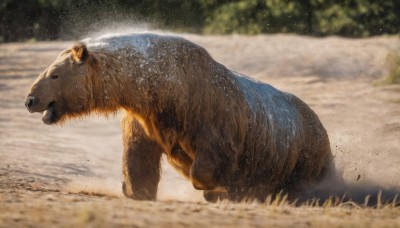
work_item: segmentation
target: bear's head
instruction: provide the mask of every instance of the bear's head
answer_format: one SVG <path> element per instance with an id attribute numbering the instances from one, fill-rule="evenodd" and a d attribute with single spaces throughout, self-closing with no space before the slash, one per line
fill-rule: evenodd
<path id="1" fill-rule="evenodd" d="M 42 121 L 46 124 L 53 124 L 69 116 L 81 115 L 90 111 L 93 93 L 92 79 L 93 75 L 93 68 L 96 63 L 96 60 L 92 53 L 90 53 L 84 43 L 78 42 L 70 49 L 64 50 L 50 66 L 42 73 L 38 77 L 30 89 L 25 101 L 25 105 L 30 112 L 43 112 Z"/>

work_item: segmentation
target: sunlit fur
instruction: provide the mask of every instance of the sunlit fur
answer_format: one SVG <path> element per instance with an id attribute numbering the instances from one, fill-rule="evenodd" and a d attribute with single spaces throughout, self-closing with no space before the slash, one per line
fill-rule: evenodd
<path id="1" fill-rule="evenodd" d="M 160 173 L 160 154 L 165 153 L 171 165 L 191 182 L 195 188 L 205 190 L 206 199 L 212 201 L 223 198 L 238 200 L 245 198 L 265 199 L 268 194 L 274 194 L 282 190 L 289 193 L 299 192 L 309 184 L 317 183 L 330 174 L 334 167 L 327 134 L 315 113 L 303 102 L 295 96 L 280 91 L 267 84 L 255 81 L 232 71 L 217 62 L 202 48 L 186 40 L 176 37 L 141 34 L 140 35 L 112 36 L 86 40 L 63 52 L 47 71 L 59 71 L 62 84 L 59 91 L 53 91 L 44 85 L 50 72 L 46 72 L 36 81 L 29 94 L 38 96 L 40 100 L 46 100 L 43 96 L 52 97 L 47 102 L 55 101 L 57 110 L 62 114 L 59 121 L 95 113 L 108 115 L 122 109 L 126 111 L 122 123 L 124 149 L 123 166 L 124 181 L 123 190 L 127 198 L 155 200 Z M 56 68 L 61 61 L 69 61 L 68 63 Z M 43 104 L 42 108 L 42 112 L 48 104 Z M 62 72 L 69 72 L 68 76 Z"/>

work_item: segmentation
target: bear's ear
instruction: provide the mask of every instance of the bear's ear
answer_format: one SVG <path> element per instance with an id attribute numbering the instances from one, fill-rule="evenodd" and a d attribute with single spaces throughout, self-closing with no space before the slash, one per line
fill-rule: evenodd
<path id="1" fill-rule="evenodd" d="M 72 58 L 76 63 L 80 64 L 84 62 L 84 61 L 88 59 L 89 54 L 87 48 L 85 44 L 81 42 L 78 42 L 74 44 L 74 45 L 71 49 L 72 54 Z"/>

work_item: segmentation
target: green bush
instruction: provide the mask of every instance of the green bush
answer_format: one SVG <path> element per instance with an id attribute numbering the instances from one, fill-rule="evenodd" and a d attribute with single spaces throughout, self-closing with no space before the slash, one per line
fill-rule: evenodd
<path id="1" fill-rule="evenodd" d="M 360 37 L 390 33 L 388 34 L 399 33 L 400 15 L 400 1 L 348 0 L 337 1 L 327 0 L 307 0 L 299 1 L 277 0 L 237 0 L 229 3 L 222 4 L 207 17 L 204 31 L 207 33 L 243 33 L 247 34 L 262 33 L 266 33 L 289 32 L 310 35 L 322 36 L 331 35 L 341 35 L 351 37 Z"/>
<path id="2" fill-rule="evenodd" d="M 204 30 L 205 33 L 242 33 L 246 34 L 269 33 L 283 32 L 306 33 L 307 26 L 306 23 L 307 15 L 303 13 L 302 8 L 303 6 L 297 1 L 288 2 L 284 0 L 273 0 L 267 1 L 249 0 L 247 1 L 236 1 L 224 4 L 219 7 L 211 14 L 206 19 L 206 24 Z"/>

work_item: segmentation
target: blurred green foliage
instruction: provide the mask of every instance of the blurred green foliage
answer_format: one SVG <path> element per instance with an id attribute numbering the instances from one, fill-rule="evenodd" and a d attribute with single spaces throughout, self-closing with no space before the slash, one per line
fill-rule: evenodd
<path id="1" fill-rule="evenodd" d="M 361 37 L 384 34 L 397 34 L 400 30 L 400 0 L 298 0 L 198 0 L 137 0 L 133 1 L 127 0 L 0 0 L 0 41 L 16 41 L 34 38 L 40 40 L 64 38 L 76 38 L 83 32 L 105 26 L 109 23 L 123 22 L 129 24 L 148 23 L 156 27 L 178 31 L 213 34 L 223 34 L 236 33 L 249 34 L 286 32 L 316 36 L 337 35 L 352 37 Z"/>
<path id="2" fill-rule="evenodd" d="M 207 15 L 204 31 L 208 33 L 247 33 L 245 34 L 287 32 L 317 36 L 338 35 L 353 37 L 360 37 L 384 34 L 390 34 L 399 33 L 400 17 L 400 1 L 396 0 L 379 1 L 375 0 L 306 0 L 296 1 L 284 0 L 238 0 L 227 3 L 221 3 L 211 14 Z M 208 2 L 217 2 L 209 0 Z"/>

